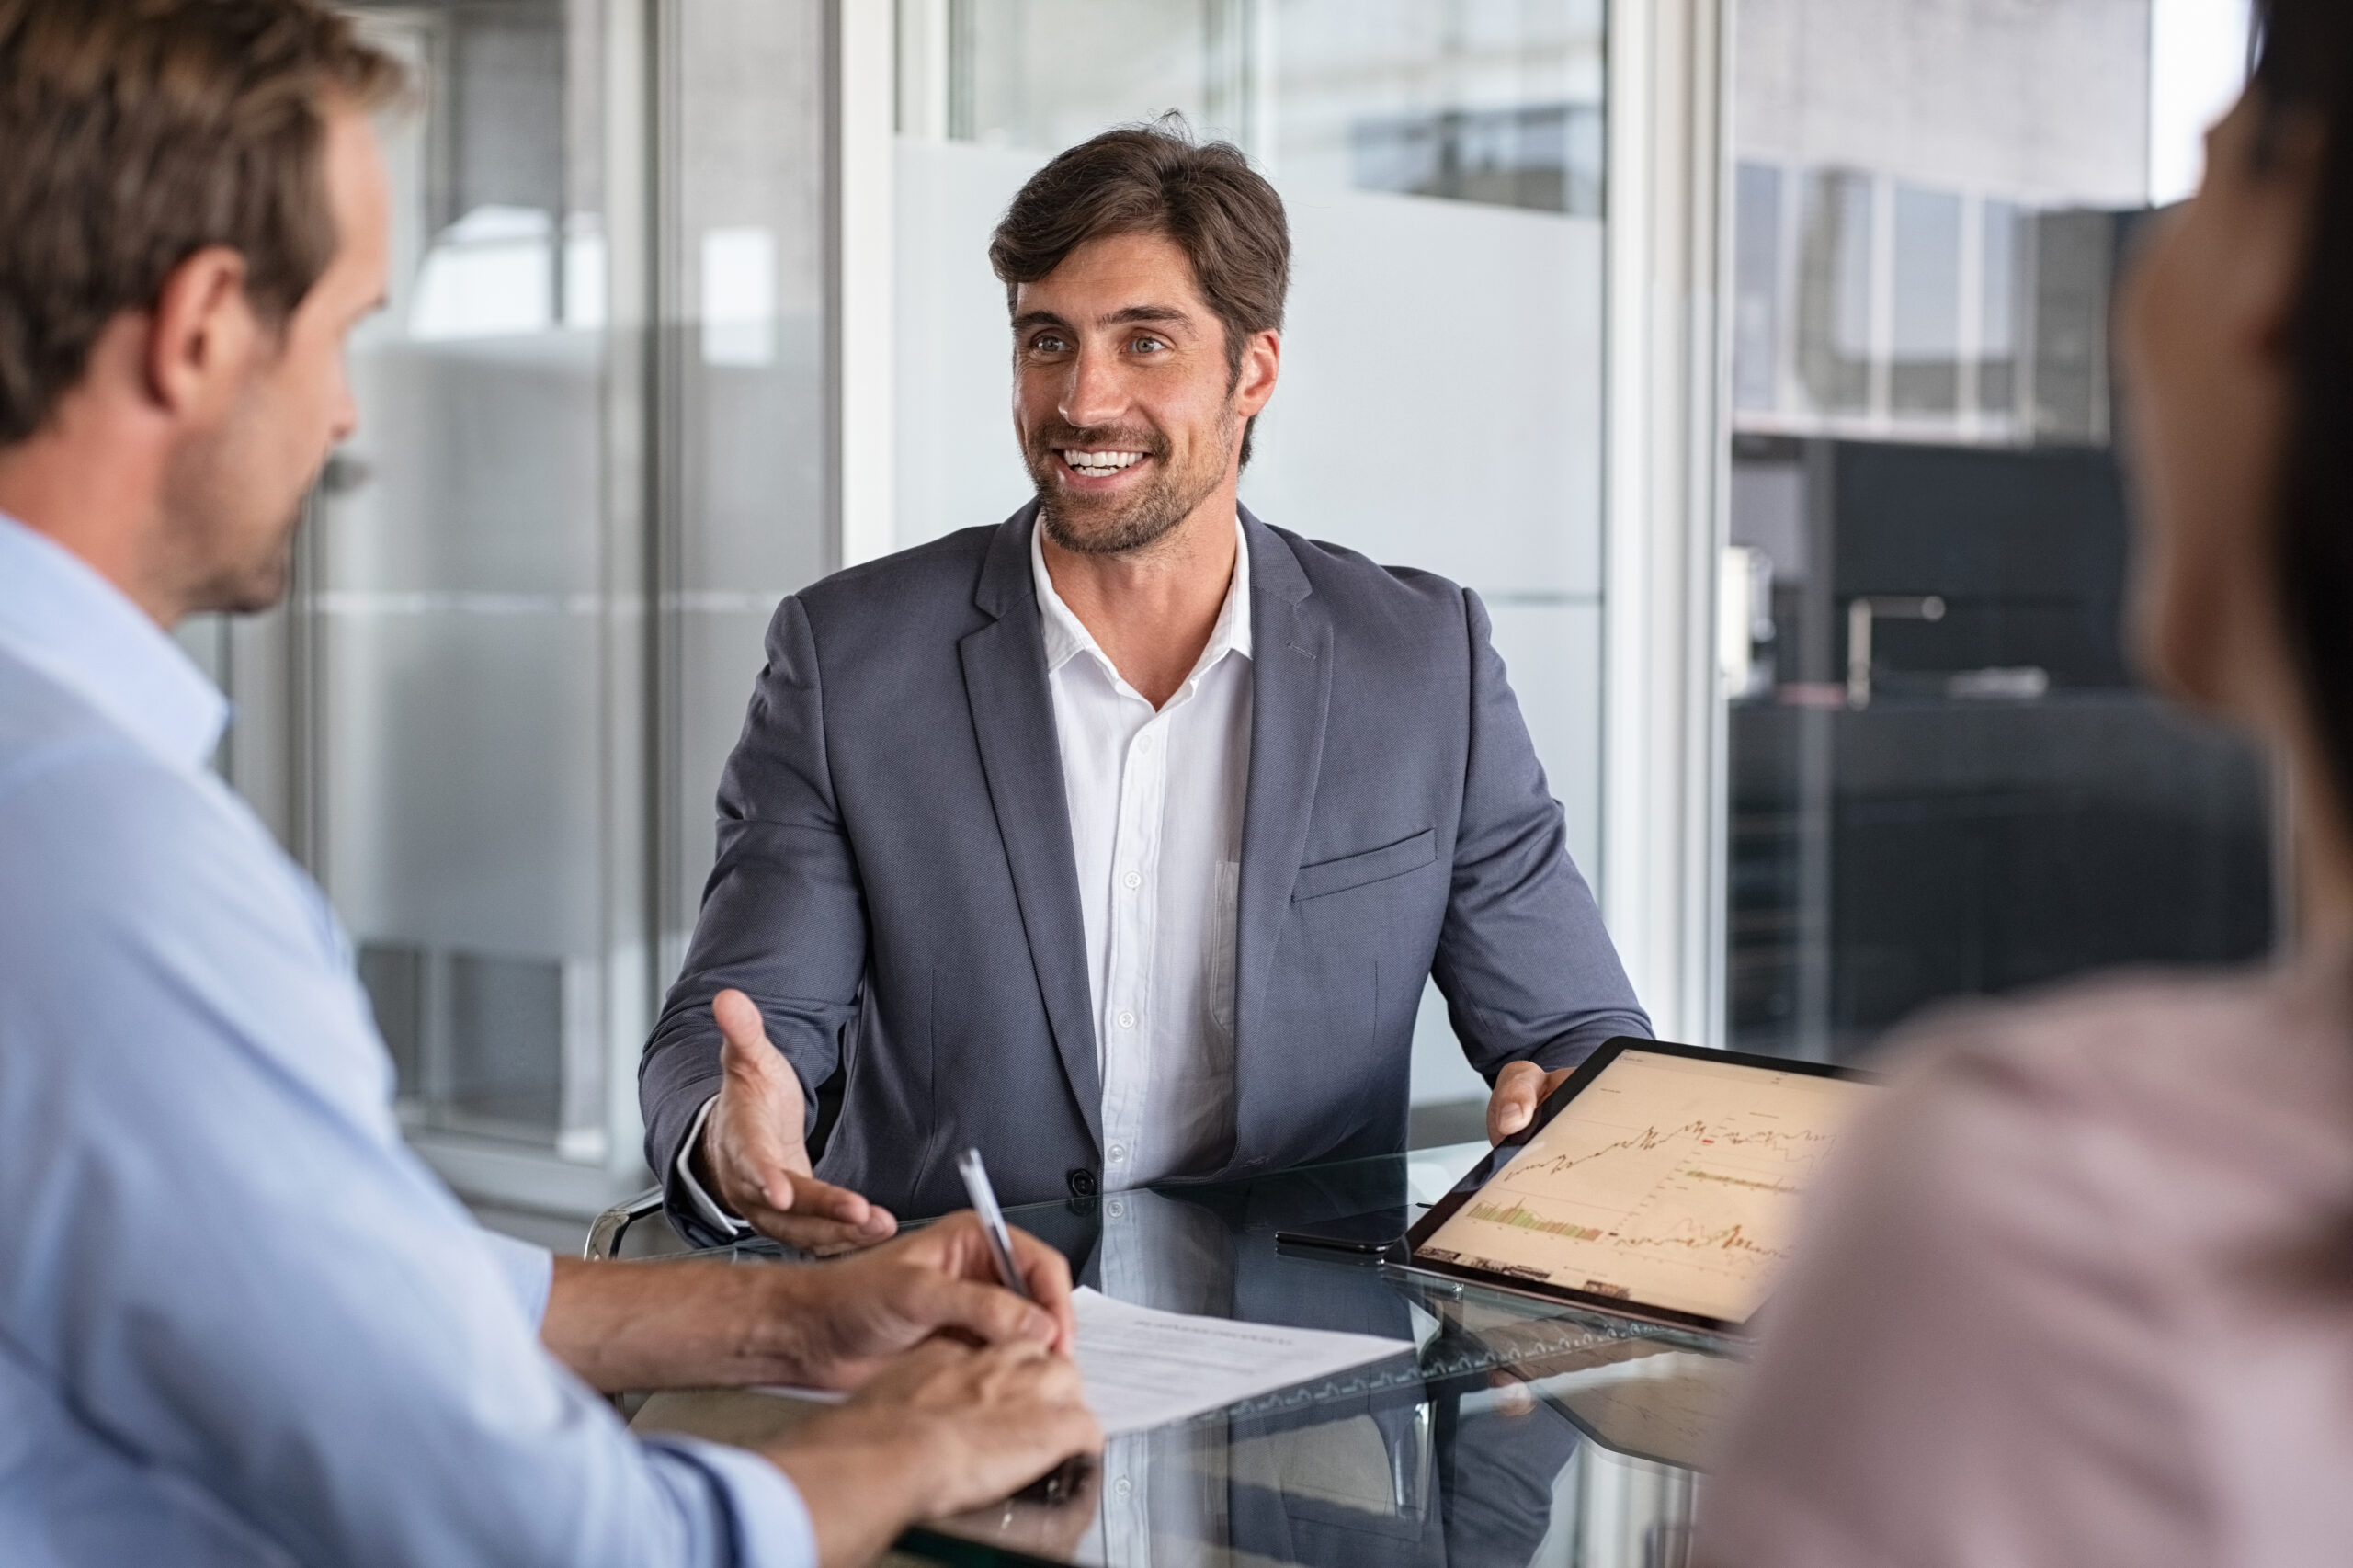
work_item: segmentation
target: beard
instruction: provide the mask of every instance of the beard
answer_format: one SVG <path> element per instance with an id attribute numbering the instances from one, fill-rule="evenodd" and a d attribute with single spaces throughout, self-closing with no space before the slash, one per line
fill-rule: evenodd
<path id="1" fill-rule="evenodd" d="M 299 509 L 285 521 L 273 541 L 249 551 L 244 559 L 220 562 L 212 574 L 198 585 L 191 596 L 191 609 L 238 615 L 258 614 L 277 608 L 285 598 L 291 582 L 293 540 L 303 516 Z"/>
<path id="2" fill-rule="evenodd" d="M 1158 430 L 1108 426 L 1076 427 L 1056 422 L 1033 432 L 1023 453 L 1040 501 L 1040 521 L 1049 539 L 1059 547 L 1076 553 L 1116 555 L 1140 551 L 1160 540 L 1195 510 L 1217 488 L 1232 463 L 1231 422 L 1220 423 L 1224 435 L 1215 450 L 1180 470 L 1170 465 L 1172 444 Z M 1105 449 L 1143 450 L 1155 467 L 1153 480 L 1133 496 L 1115 497 L 1064 491 L 1059 483 L 1057 449 Z"/>
<path id="3" fill-rule="evenodd" d="M 227 428 L 175 454 L 166 478 L 165 535 L 183 613 L 255 614 L 282 603 L 292 580 L 292 550 L 317 465 L 296 471 L 251 403 Z"/>

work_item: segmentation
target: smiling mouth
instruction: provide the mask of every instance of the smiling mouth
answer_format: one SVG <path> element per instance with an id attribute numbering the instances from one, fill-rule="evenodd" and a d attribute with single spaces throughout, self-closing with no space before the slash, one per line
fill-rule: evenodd
<path id="1" fill-rule="evenodd" d="M 1144 460 L 1150 454 L 1138 450 L 1086 450 L 1060 449 L 1057 455 L 1074 474 L 1090 479 L 1108 478 Z"/>

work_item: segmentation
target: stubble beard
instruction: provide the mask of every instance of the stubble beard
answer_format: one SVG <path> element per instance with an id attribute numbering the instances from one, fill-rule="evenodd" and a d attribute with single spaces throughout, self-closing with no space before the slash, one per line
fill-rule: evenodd
<path id="1" fill-rule="evenodd" d="M 182 613 L 257 614 L 282 603 L 291 584 L 293 550 L 315 471 L 289 497 L 283 488 L 266 499 L 256 494 L 268 467 L 253 460 L 256 448 L 250 440 L 258 411 L 248 406 L 245 425 L 179 455 L 168 480 L 167 528 Z"/>
<path id="2" fill-rule="evenodd" d="M 1040 525 L 1055 546 L 1075 553 L 1115 555 L 1142 551 L 1167 535 L 1215 491 L 1231 464 L 1233 449 L 1230 419 L 1220 423 L 1223 434 L 1212 460 L 1179 472 L 1169 465 L 1170 442 L 1157 432 L 1122 432 L 1102 426 L 1083 430 L 1059 425 L 1040 432 L 1025 455 L 1039 499 Z M 1063 490 L 1058 472 L 1057 449 L 1140 449 L 1148 453 L 1160 471 L 1141 494 L 1122 502 Z"/>
<path id="3" fill-rule="evenodd" d="M 290 585 L 293 540 L 302 517 L 299 510 L 286 521 L 274 545 L 264 554 L 244 562 L 224 564 L 211 578 L 199 585 L 193 597 L 195 609 L 237 615 L 259 614 L 275 608 L 284 601 Z"/>

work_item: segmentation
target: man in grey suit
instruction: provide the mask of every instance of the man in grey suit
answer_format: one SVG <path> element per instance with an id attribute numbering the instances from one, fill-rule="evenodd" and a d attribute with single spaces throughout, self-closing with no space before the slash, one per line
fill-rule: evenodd
<path id="1" fill-rule="evenodd" d="M 1008 1203 L 1393 1152 L 1404 1144 L 1411 1040 L 1426 977 L 1436 977 L 1468 1056 L 1491 1083 L 1490 1136 L 1523 1126 L 1544 1090 L 1607 1037 L 1649 1031 L 1565 840 L 1477 597 L 1452 584 L 1270 528 L 1237 506 L 1238 475 L 1279 374 L 1290 245 L 1280 199 L 1233 148 L 1152 127 L 1109 131 L 1055 158 L 1017 194 L 990 248 L 1013 315 L 1016 427 L 1039 497 L 1013 517 L 831 576 L 779 606 L 743 734 L 721 783 L 718 855 L 689 954 L 641 1063 L 648 1153 L 688 1231 L 713 1238 L 753 1227 L 801 1246 L 857 1246 L 962 1201 L 953 1156 L 978 1146 Z M 839 1108 L 813 1172 L 818 1090 L 830 1085 Z"/>

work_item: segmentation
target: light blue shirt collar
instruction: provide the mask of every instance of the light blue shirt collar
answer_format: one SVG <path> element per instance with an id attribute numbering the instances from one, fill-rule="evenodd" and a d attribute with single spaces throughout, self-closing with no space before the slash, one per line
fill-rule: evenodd
<path id="1" fill-rule="evenodd" d="M 201 767 L 217 745 L 230 712 L 226 699 L 176 643 L 117 587 L 64 547 L 0 512 L 0 648 L 74 691 L 149 750 L 177 767 Z"/>

